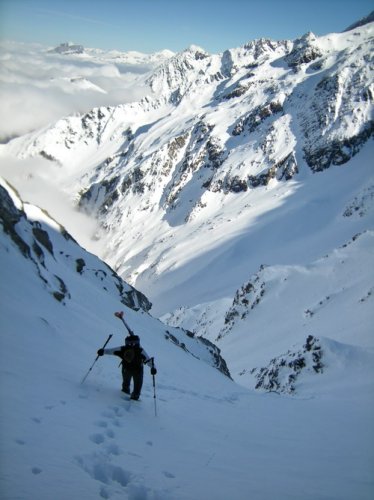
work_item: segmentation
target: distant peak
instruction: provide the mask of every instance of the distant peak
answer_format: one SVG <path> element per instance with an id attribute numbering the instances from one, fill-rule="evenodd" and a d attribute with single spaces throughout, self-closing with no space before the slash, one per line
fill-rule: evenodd
<path id="1" fill-rule="evenodd" d="M 62 43 L 57 47 L 49 51 L 50 52 L 54 53 L 67 54 L 71 54 L 73 53 L 78 54 L 82 54 L 84 51 L 84 47 L 81 45 L 75 44 L 71 42 L 66 42 Z"/>
<path id="2" fill-rule="evenodd" d="M 207 52 L 202 47 L 192 44 L 186 49 L 185 48 L 185 53 L 186 51 L 195 52 Z"/>
<path id="3" fill-rule="evenodd" d="M 349 31 L 359 27 L 363 26 L 372 22 L 374 22 L 374 11 L 372 11 L 369 15 L 359 20 L 344 30 L 343 32 Z"/>
<path id="4" fill-rule="evenodd" d="M 175 54 L 174 52 L 168 49 L 165 49 L 158 52 L 154 53 L 154 55 L 159 55 L 166 58 L 170 58 L 174 56 Z"/>
<path id="5" fill-rule="evenodd" d="M 317 38 L 315 34 L 313 32 L 309 31 L 300 37 L 299 40 L 309 42 L 313 42 L 317 40 Z"/>

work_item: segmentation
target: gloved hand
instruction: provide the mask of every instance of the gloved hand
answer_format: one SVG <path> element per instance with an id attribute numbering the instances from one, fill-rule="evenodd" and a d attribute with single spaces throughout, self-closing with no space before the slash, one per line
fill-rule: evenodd
<path id="1" fill-rule="evenodd" d="M 151 373 L 151 375 L 156 375 L 157 373 L 157 371 L 155 367 L 152 367 L 150 371 Z"/>
<path id="2" fill-rule="evenodd" d="M 97 353 L 98 356 L 103 356 L 104 354 L 104 348 L 103 350 L 102 348 L 98 350 Z"/>

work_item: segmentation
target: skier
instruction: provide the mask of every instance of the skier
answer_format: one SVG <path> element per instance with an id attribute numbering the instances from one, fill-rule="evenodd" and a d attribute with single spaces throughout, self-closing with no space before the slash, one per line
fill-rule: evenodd
<path id="1" fill-rule="evenodd" d="M 125 340 L 125 345 L 113 348 L 102 348 L 97 351 L 98 357 L 107 354 L 115 355 L 121 358 L 122 372 L 122 376 L 123 380 L 122 385 L 122 391 L 127 394 L 129 394 L 132 400 L 139 400 L 143 382 L 143 364 L 147 364 L 151 366 L 151 375 L 156 375 L 157 371 L 154 365 L 153 358 L 150 358 L 140 344 L 139 336 L 135 335 L 128 335 Z M 133 389 L 130 395 L 130 387 L 131 379 L 133 379 Z"/>

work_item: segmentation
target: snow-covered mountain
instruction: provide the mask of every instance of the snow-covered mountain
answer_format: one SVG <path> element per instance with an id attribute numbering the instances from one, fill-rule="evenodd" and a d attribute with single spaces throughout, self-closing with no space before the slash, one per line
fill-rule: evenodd
<path id="1" fill-rule="evenodd" d="M 224 322 L 237 294 L 262 269 L 282 269 L 281 274 L 312 267 L 319 276 L 317 261 L 325 255 L 334 255 L 357 234 L 367 234 L 359 240 L 367 241 L 373 226 L 373 82 L 372 55 L 374 24 L 370 22 L 346 32 L 319 37 L 309 33 L 294 41 L 255 40 L 239 48 L 212 55 L 195 45 L 169 58 L 147 76 L 143 83 L 154 92 L 140 101 L 117 106 L 96 108 L 86 114 L 67 117 L 34 133 L 13 140 L 2 147 L 1 154 L 22 159 L 42 157 L 50 162 L 54 180 L 80 208 L 96 218 L 101 226 L 102 257 L 125 279 L 151 299 L 154 315 L 166 315 L 171 324 L 178 324 L 218 342 L 236 378 L 257 366 L 257 352 L 238 330 L 254 328 L 252 315 L 248 315 L 243 327 L 233 326 L 230 336 L 221 334 L 228 329 Z M 292 325 L 295 343 L 301 347 L 310 333 L 318 337 L 320 332 L 310 332 L 300 319 L 308 305 L 306 299 Z M 293 347 L 264 340 L 266 354 L 260 360 L 263 364 Z M 330 332 L 331 324 L 327 321 L 321 329 L 322 334 L 339 341 L 350 342 L 349 336 Z M 228 336 L 235 342 L 243 342 L 242 360 L 230 355 Z M 354 269 L 362 279 L 362 295 L 369 290 L 364 269 Z M 348 276 L 330 284 L 334 295 L 338 294 Z M 276 319 L 270 337 L 285 338 Z M 321 300 L 328 295 L 321 280 Z M 331 259 L 331 266 L 338 268 L 337 260 Z M 360 323 L 364 335 L 368 323 Z M 370 267 L 370 251 L 365 261 Z M 294 298 L 295 287 L 287 295 Z"/>
<path id="2" fill-rule="evenodd" d="M 124 498 L 131 500 L 262 500 L 275 497 L 281 500 L 305 499 L 368 500 L 373 492 L 373 284 L 374 193 L 373 156 L 373 22 L 360 22 L 347 32 L 318 37 L 309 33 L 294 41 L 257 40 L 214 56 L 194 45 L 179 54 L 163 53 L 147 63 L 141 54 L 103 54 L 103 71 L 116 75 L 121 63 L 144 68 L 133 81 L 149 91 L 141 99 L 113 106 L 98 106 L 85 113 L 75 113 L 0 146 L 1 168 L 20 194 L 5 179 L 0 186 L 1 326 L 1 385 L 2 481 L 5 498 L 59 499 Z M 112 345 L 122 343 L 125 331 L 112 312 L 121 310 L 157 363 L 157 400 L 147 373 L 140 404 L 121 399 L 118 365 L 108 356 L 98 360 L 84 385 L 79 384 L 107 336 L 113 334 Z M 66 91 L 106 98 L 107 90 L 101 80 L 75 73 L 52 82 Z M 93 233 L 84 217 L 74 224 L 73 238 L 68 231 L 77 212 L 56 210 L 59 193 L 99 223 L 91 244 L 86 235 Z M 47 54 L 55 61 L 100 61 L 101 51 L 84 49 L 80 54 Z M 107 262 L 78 246 L 85 234 L 87 245 Z"/>

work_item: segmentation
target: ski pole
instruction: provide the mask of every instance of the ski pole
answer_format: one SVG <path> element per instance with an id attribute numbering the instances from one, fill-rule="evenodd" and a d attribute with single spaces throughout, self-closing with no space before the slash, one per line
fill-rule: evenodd
<path id="1" fill-rule="evenodd" d="M 155 376 L 153 373 L 152 378 L 153 376 L 153 380 L 154 398 L 155 416 L 156 418 L 157 416 L 156 397 L 156 391 L 155 380 Z M 152 368 L 154 368 L 154 359 L 152 356 L 151 360 L 152 364 Z"/>
<path id="2" fill-rule="evenodd" d="M 125 320 L 123 316 L 124 316 L 123 310 L 119 312 L 115 312 L 114 314 L 117 318 L 121 320 L 125 327 L 128 331 L 131 337 L 132 336 L 134 335 L 134 333 L 129 326 Z"/>
<path id="3" fill-rule="evenodd" d="M 95 360 L 84 377 L 81 382 L 82 385 L 91 371 L 94 365 L 100 356 L 98 354 Z M 103 350 L 105 347 L 108 343 L 113 335 L 111 334 L 110 334 L 107 339 L 102 348 Z"/>

